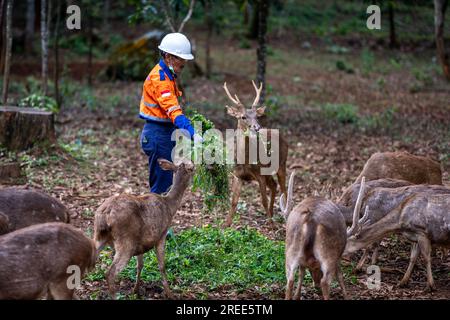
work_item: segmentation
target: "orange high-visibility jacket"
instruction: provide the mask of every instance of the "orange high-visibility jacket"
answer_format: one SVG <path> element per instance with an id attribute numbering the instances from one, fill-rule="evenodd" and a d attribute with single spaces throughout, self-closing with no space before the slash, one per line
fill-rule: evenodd
<path id="1" fill-rule="evenodd" d="M 143 85 L 142 97 L 140 104 L 140 111 L 139 116 L 144 119 L 160 122 L 170 122 L 174 123 L 176 117 L 183 114 L 177 98 L 183 94 L 178 89 L 173 75 L 162 59 L 161 59 L 159 63 L 153 68 L 147 77 Z"/>

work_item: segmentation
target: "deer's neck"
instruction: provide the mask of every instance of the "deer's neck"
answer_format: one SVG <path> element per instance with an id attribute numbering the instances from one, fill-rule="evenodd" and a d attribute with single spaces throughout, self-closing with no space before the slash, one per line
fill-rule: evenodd
<path id="1" fill-rule="evenodd" d="M 182 199 L 185 191 L 189 184 L 189 177 L 185 176 L 184 177 L 181 173 L 177 172 L 175 175 L 174 179 L 173 184 L 169 192 L 167 193 L 166 198 L 168 201 L 171 211 L 170 209 L 172 217 L 174 215 L 181 204 Z"/>

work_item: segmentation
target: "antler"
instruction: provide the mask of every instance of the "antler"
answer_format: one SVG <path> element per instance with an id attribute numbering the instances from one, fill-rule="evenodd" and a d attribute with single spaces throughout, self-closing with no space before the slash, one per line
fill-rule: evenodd
<path id="1" fill-rule="evenodd" d="M 224 82 L 224 89 L 227 95 L 232 102 L 240 107 L 244 107 L 243 105 L 240 101 L 237 95 L 235 93 L 235 98 L 232 97 L 227 87 L 226 82 Z"/>
<path id="2" fill-rule="evenodd" d="M 362 204 L 362 199 L 364 195 L 365 183 L 365 177 L 363 176 L 361 180 L 360 187 L 360 188 L 356 202 L 353 215 L 353 221 L 351 226 L 347 230 L 347 237 L 352 236 L 355 230 L 358 226 L 360 221 L 359 220 L 360 212 Z M 366 207 L 366 211 L 365 216 L 368 212 L 368 210 Z M 362 219 L 367 219 L 367 217 L 362 217 L 364 218 Z"/>
<path id="3" fill-rule="evenodd" d="M 260 98 L 260 94 L 262 90 L 262 81 L 260 84 L 259 88 L 257 88 L 253 80 L 252 81 L 253 87 L 254 87 L 256 92 L 256 96 L 254 101 L 252 105 L 252 109 L 256 109 L 254 108 L 258 105 Z"/>

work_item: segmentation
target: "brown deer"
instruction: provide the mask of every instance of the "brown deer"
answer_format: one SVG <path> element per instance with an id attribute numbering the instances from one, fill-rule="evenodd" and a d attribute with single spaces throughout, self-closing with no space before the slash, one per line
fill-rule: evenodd
<path id="1" fill-rule="evenodd" d="M 324 300 L 328 300 L 330 296 L 330 284 L 335 276 L 341 287 L 344 299 L 348 299 L 343 278 L 339 265 L 341 257 L 346 245 L 347 233 L 345 220 L 339 208 L 333 202 L 321 197 L 308 197 L 292 209 L 292 193 L 294 172 L 290 178 L 286 205 L 284 201 L 284 194 L 280 198 L 280 205 L 283 215 L 287 217 L 286 228 L 286 272 L 287 282 L 285 299 L 291 299 L 296 271 L 299 267 L 298 284 L 293 299 L 300 299 L 302 284 L 306 267 L 310 270 L 316 286 L 320 283 Z M 355 211 L 360 209 L 364 185 L 362 184 Z"/>
<path id="2" fill-rule="evenodd" d="M 442 173 L 440 164 L 432 159 L 426 157 L 413 155 L 405 151 L 401 152 L 378 152 L 371 155 L 371 156 L 365 164 L 362 171 L 355 181 L 354 183 L 360 183 L 362 176 L 366 177 L 366 181 L 390 178 L 390 179 L 410 181 L 413 184 L 421 184 L 442 185 Z"/>
<path id="3" fill-rule="evenodd" d="M 164 263 L 165 243 L 167 231 L 171 225 L 174 216 L 181 204 L 182 198 L 194 172 L 194 167 L 191 162 L 175 165 L 166 159 L 158 159 L 158 163 L 163 170 L 171 170 L 175 172 L 173 185 L 167 194 L 161 195 L 152 193 L 141 196 L 136 196 L 125 194 L 110 197 L 96 210 L 94 225 L 94 234 L 97 250 L 101 250 L 104 245 L 108 244 L 114 247 L 115 253 L 113 262 L 107 274 L 107 278 L 110 294 L 114 299 L 117 290 L 115 282 L 117 274 L 125 267 L 133 256 L 137 256 L 137 274 L 134 292 L 138 293 L 141 273 L 143 266 L 143 254 L 155 247 L 156 254 L 166 296 L 172 299 L 172 294 L 168 284 Z"/>
<path id="4" fill-rule="evenodd" d="M 427 265 L 427 290 L 432 290 L 434 286 L 431 270 L 431 245 L 450 247 L 450 188 L 444 186 L 412 185 L 398 188 L 375 188 L 368 193 L 363 201 L 367 211 L 353 230 L 347 240 L 345 253 L 349 254 L 366 247 L 392 233 L 401 233 L 409 240 L 415 243 L 412 248 L 410 262 L 407 270 L 399 285 L 404 286 L 408 281 L 419 254 L 421 253 Z M 355 210 L 355 216 L 360 213 Z"/>
<path id="5" fill-rule="evenodd" d="M 0 234 L 2 234 L 26 227 L 31 225 L 48 222 L 61 222 L 70 223 L 70 212 L 60 201 L 40 191 L 34 190 L 23 189 L 11 187 L 0 189 Z"/>
<path id="6" fill-rule="evenodd" d="M 277 185 L 272 175 L 261 175 L 261 168 L 265 166 L 258 162 L 252 164 L 249 160 L 249 149 L 250 139 L 246 136 L 244 145 L 237 144 L 236 154 L 245 155 L 245 164 L 237 163 L 234 168 L 231 190 L 232 196 L 231 207 L 223 227 L 229 227 L 232 223 L 239 199 L 242 186 L 244 181 L 257 181 L 259 185 L 259 189 L 263 206 L 270 223 L 272 222 L 273 210 L 277 187 Z M 234 104 L 226 107 L 228 114 L 237 119 L 237 128 L 243 132 L 250 131 L 251 135 L 257 133 L 262 129 L 257 118 L 263 115 L 266 107 L 257 107 L 259 103 L 262 84 L 258 88 L 252 80 L 252 83 L 256 92 L 256 96 L 251 107 L 246 109 L 236 94 L 233 98 L 228 89 L 226 83 L 224 83 L 224 89 L 228 97 Z M 282 193 L 286 194 L 286 164 L 288 152 L 288 144 L 283 136 L 279 133 L 279 166 L 276 172 L 280 188 Z M 267 186 L 270 190 L 270 202 L 268 202 L 266 190 Z M 268 134 L 268 140 L 273 133 L 269 129 Z"/>
<path id="7" fill-rule="evenodd" d="M 372 154 L 366 163 L 362 171 L 354 183 L 346 189 L 338 201 L 338 205 L 354 206 L 356 198 L 356 194 L 355 190 L 359 190 L 359 183 L 363 175 L 366 179 L 368 188 L 373 189 L 378 183 L 378 187 L 385 187 L 392 188 L 415 184 L 421 184 L 442 185 L 442 171 L 439 163 L 426 157 L 417 156 L 404 151 L 402 152 L 380 152 Z M 363 255 L 355 269 L 361 270 L 368 255 L 369 249 L 365 249 Z M 371 258 L 372 264 L 376 263 L 378 256 L 379 248 L 379 244 L 373 244 L 374 250 Z M 371 181 L 379 181 L 374 184 L 368 183 Z M 353 205 L 351 202 L 353 193 Z M 351 211 L 347 214 L 351 215 Z M 390 179 L 391 181 L 385 180 Z"/>
<path id="8" fill-rule="evenodd" d="M 36 299 L 44 297 L 56 299 L 74 299 L 74 287 L 68 286 L 74 284 L 69 277 L 76 276 L 78 268 L 80 278 L 95 265 L 96 253 L 94 242 L 85 236 L 83 232 L 68 224 L 55 222 L 34 225 L 14 231 L 0 237 L 0 299 Z"/>

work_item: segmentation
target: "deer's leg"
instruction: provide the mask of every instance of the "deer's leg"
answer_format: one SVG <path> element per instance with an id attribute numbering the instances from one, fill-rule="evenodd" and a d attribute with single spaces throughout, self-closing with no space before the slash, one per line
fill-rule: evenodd
<path id="1" fill-rule="evenodd" d="M 347 292 L 346 290 L 343 276 L 339 265 L 337 265 L 336 268 L 336 277 L 341 288 L 343 297 L 346 301 L 348 298 Z"/>
<path id="2" fill-rule="evenodd" d="M 427 273 L 427 286 L 425 290 L 426 291 L 433 291 L 435 287 L 433 278 L 432 274 L 431 263 L 431 244 L 429 240 L 429 239 L 424 236 L 420 236 L 418 239 L 418 245 L 421 253 L 426 263 Z"/>
<path id="3" fill-rule="evenodd" d="M 116 249 L 115 255 L 111 266 L 108 272 L 107 276 L 107 280 L 110 294 L 113 299 L 116 299 L 116 293 L 117 289 L 116 280 L 116 276 L 125 268 L 132 256 L 132 252 L 125 248 L 129 248 L 132 246 L 120 245 L 115 245 Z"/>
<path id="4" fill-rule="evenodd" d="M 143 259 L 143 254 L 137 256 L 136 280 L 135 285 L 133 291 L 135 294 L 139 294 L 139 289 L 141 273 L 144 264 Z"/>
<path id="5" fill-rule="evenodd" d="M 335 272 L 330 272 L 328 266 L 324 268 L 323 272 L 323 276 L 321 280 L 321 287 L 324 300 L 329 300 L 330 296 L 330 287 L 332 279 L 332 277 Z"/>
<path id="6" fill-rule="evenodd" d="M 49 291 L 53 300 L 71 300 L 73 297 L 74 293 L 74 289 L 69 289 L 67 285 L 67 279 L 65 279 L 59 282 L 51 283 L 49 286 Z"/>
<path id="7" fill-rule="evenodd" d="M 363 250 L 363 254 L 356 267 L 356 269 L 357 271 L 361 271 L 363 269 L 364 265 L 369 253 L 369 248 L 367 248 Z"/>
<path id="8" fill-rule="evenodd" d="M 296 300 L 301 300 L 301 292 L 302 284 L 304 279 L 305 271 L 305 267 L 301 266 L 300 266 L 299 270 L 298 279 L 298 283 L 293 299 Z"/>
<path id="9" fill-rule="evenodd" d="M 321 272 L 320 268 L 317 268 L 313 270 L 310 269 L 310 272 L 313 279 L 315 289 L 316 288 L 320 288 L 320 283 L 323 276 L 322 272 Z"/>
<path id="10" fill-rule="evenodd" d="M 375 243 L 373 246 L 374 250 L 372 254 L 371 260 L 371 264 L 374 265 L 376 264 L 378 259 L 379 253 L 380 245 L 379 243 Z"/>
<path id="11" fill-rule="evenodd" d="M 411 276 L 414 267 L 417 261 L 420 252 L 419 248 L 418 243 L 413 243 L 411 248 L 410 261 L 407 269 L 401 281 L 399 282 L 398 286 L 401 287 L 405 287 L 408 282 Z"/>
<path id="12" fill-rule="evenodd" d="M 286 167 L 280 167 L 278 171 L 277 172 L 278 183 L 280 186 L 280 190 L 281 194 L 285 194 L 287 198 L 286 178 Z"/>
<path id="13" fill-rule="evenodd" d="M 298 268 L 299 260 L 288 256 L 286 256 L 286 275 L 287 281 L 285 297 L 286 300 L 291 300 L 292 298 L 292 293 L 294 284 L 295 276 L 296 269 Z"/>
<path id="14" fill-rule="evenodd" d="M 266 212 L 267 217 L 270 219 L 269 222 L 271 222 L 271 218 L 272 218 L 271 213 L 269 209 L 267 196 L 266 187 L 266 182 L 264 177 L 262 176 L 261 175 L 258 179 L 259 186 L 262 203 L 264 208 Z"/>
<path id="15" fill-rule="evenodd" d="M 276 194 L 277 189 L 277 185 L 273 177 L 270 176 L 269 175 L 267 180 L 270 191 L 270 196 L 269 209 L 270 215 L 272 218 L 273 214 L 273 210 Z"/>
<path id="16" fill-rule="evenodd" d="M 156 246 L 156 252 L 158 263 L 159 268 L 163 283 L 164 291 L 166 295 L 167 298 L 172 299 L 173 297 L 171 290 L 170 290 L 167 278 L 165 267 L 165 262 L 164 258 L 165 254 L 165 242 L 166 238 L 164 233 L 164 235 L 159 241 Z"/>
<path id="17" fill-rule="evenodd" d="M 242 180 L 235 176 L 233 176 L 232 186 L 231 188 L 232 198 L 231 207 L 226 220 L 223 226 L 227 227 L 231 226 L 234 214 L 235 214 L 240 195 L 241 190 L 242 186 Z"/>

